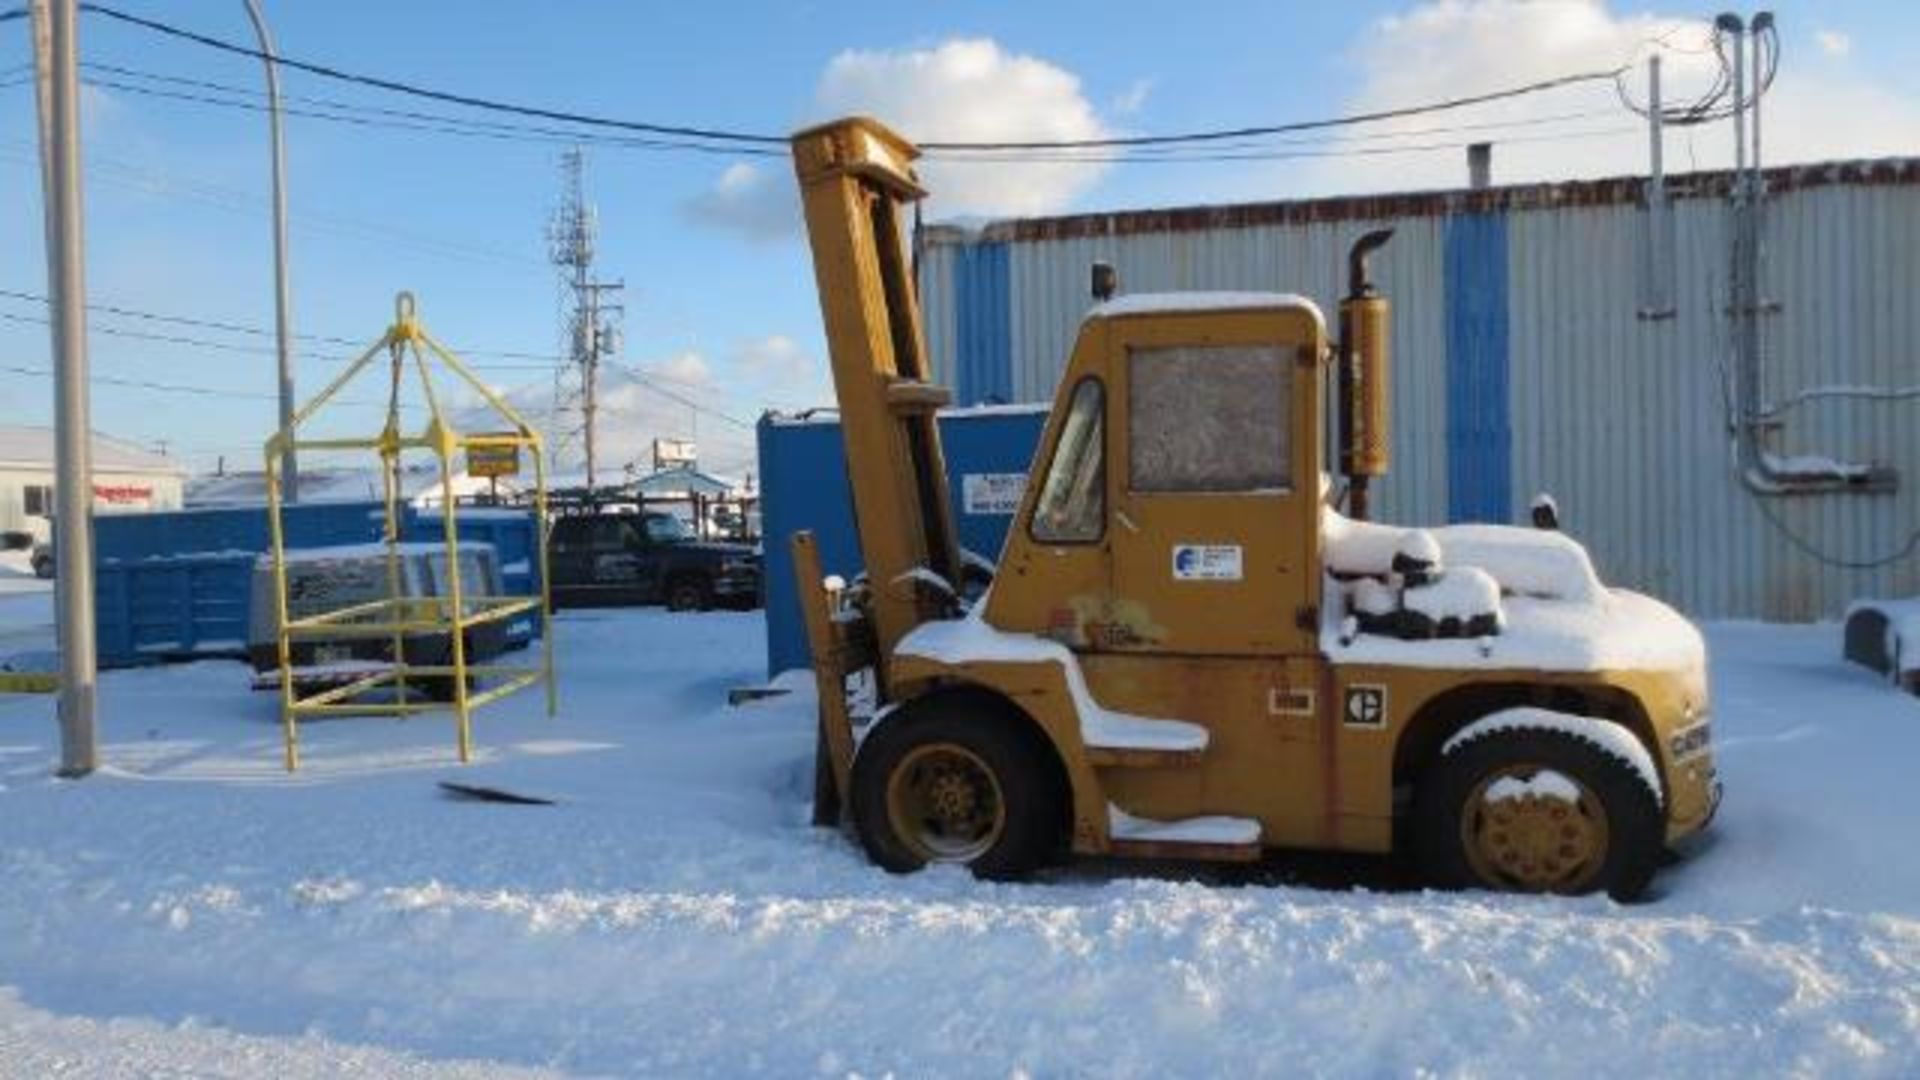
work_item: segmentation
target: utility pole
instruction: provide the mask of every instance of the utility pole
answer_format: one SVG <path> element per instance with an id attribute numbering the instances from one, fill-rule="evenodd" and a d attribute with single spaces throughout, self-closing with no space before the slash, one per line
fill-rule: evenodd
<path id="1" fill-rule="evenodd" d="M 40 112 L 52 349 L 55 362 L 55 536 L 57 636 L 60 665 L 58 712 L 62 738 L 60 776 L 78 778 L 97 768 L 95 625 L 93 605 L 92 480 L 84 270 L 84 229 L 81 181 L 76 0 L 31 0 L 37 96 Z"/>
<path id="2" fill-rule="evenodd" d="M 597 392 L 600 359 L 619 352 L 620 333 L 616 318 L 624 312 L 623 306 L 602 298 L 622 292 L 624 283 L 595 281 L 592 272 L 597 240 L 597 217 L 594 207 L 586 201 L 584 187 L 584 153 L 576 148 L 563 154 L 562 167 L 565 186 L 562 202 L 549 225 L 550 259 L 561 272 L 570 297 L 565 322 L 570 346 L 565 368 L 556 376 L 556 410 L 562 407 L 563 388 L 573 376 L 579 378 L 584 460 L 589 494 L 597 487 Z"/>
<path id="3" fill-rule="evenodd" d="M 275 282 L 279 425 L 283 431 L 291 426 L 295 411 L 287 231 L 287 204 L 285 186 L 285 158 L 277 51 L 257 0 L 243 0 L 264 58 L 271 142 L 271 172 Z M 291 438 L 282 453 L 281 468 L 282 494 L 287 503 L 298 502 L 297 455 Z"/>

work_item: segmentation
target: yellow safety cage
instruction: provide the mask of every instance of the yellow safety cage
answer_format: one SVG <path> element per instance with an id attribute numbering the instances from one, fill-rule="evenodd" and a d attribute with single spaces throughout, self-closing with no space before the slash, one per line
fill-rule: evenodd
<path id="1" fill-rule="evenodd" d="M 303 717 L 335 715 L 409 715 L 448 707 L 448 703 L 414 701 L 408 694 L 409 680 L 450 679 L 460 762 L 472 759 L 471 711 L 540 682 L 545 684 L 548 715 L 557 709 L 546 536 L 548 519 L 546 468 L 541 434 L 420 324 L 411 292 L 396 297 L 396 319 L 386 332 L 266 442 L 265 455 L 285 765 L 290 772 L 299 766 L 298 721 Z M 387 594 L 384 598 L 290 619 L 280 466 L 283 452 L 288 450 L 373 450 L 380 456 L 384 490 Z M 538 595 L 468 595 L 460 561 L 453 474 L 456 455 L 530 451 L 535 473 L 534 504 Z M 429 450 L 438 460 L 447 587 L 439 596 L 411 596 L 405 592 L 401 561 L 401 456 L 408 450 Z M 294 641 L 390 636 L 392 661 L 362 677 L 303 696 L 298 691 L 292 660 Z M 384 353 L 389 360 L 385 427 L 374 438 L 301 438 L 297 431 Z M 541 643 L 538 664 L 468 663 L 466 632 L 485 624 L 508 620 L 537 611 Z M 468 434 L 455 429 L 442 410 L 429 361 L 437 361 L 480 396 L 509 430 Z M 429 419 L 418 435 L 401 433 L 401 393 L 410 359 L 418 378 Z M 446 634 L 451 664 L 409 664 L 403 645 L 407 635 Z"/>

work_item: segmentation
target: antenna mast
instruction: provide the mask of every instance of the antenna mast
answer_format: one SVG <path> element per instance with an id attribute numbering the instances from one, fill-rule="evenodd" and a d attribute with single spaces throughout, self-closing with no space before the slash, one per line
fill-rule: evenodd
<path id="1" fill-rule="evenodd" d="M 624 283 L 594 281 L 592 268 L 596 252 L 597 212 L 585 196 L 585 155 L 580 148 L 566 150 L 561 159 L 563 194 L 548 227 L 549 256 L 559 273 L 567 299 L 561 327 L 568 343 L 565 357 L 555 374 L 555 413 L 574 407 L 576 401 L 582 419 L 579 428 L 589 493 L 596 489 L 598 460 L 596 431 L 598 370 L 602 358 L 617 354 L 620 344 L 619 318 L 624 310 L 620 304 L 607 302 L 603 297 L 616 296 L 624 289 Z M 570 441 L 571 432 L 555 440 L 561 446 Z"/>

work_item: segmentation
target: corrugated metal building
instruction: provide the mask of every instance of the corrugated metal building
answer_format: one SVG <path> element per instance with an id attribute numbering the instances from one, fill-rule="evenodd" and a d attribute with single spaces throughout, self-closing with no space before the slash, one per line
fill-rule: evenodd
<path id="1" fill-rule="evenodd" d="M 1123 292 L 1278 288 L 1314 297 L 1330 315 L 1342 290 L 1346 246 L 1364 230 L 1390 224 L 1397 235 L 1373 265 L 1394 306 L 1394 467 L 1376 498 L 1381 518 L 1405 522 L 1519 521 L 1538 491 L 1554 493 L 1567 528 L 1586 541 L 1610 581 L 1660 594 L 1698 616 L 1804 619 L 1834 614 L 1856 595 L 1920 593 L 1920 557 L 1912 551 L 1874 570 L 1843 567 L 1900 553 L 1920 524 L 1920 400 L 1817 397 L 1784 411 L 1765 439 L 1772 453 L 1891 465 L 1901 473 L 1897 492 L 1759 497 L 1743 487 L 1733 463 L 1725 378 L 1729 358 L 1730 173 L 1701 172 L 1669 178 L 1668 242 L 1649 247 L 1644 178 L 1013 220 L 970 231 L 935 225 L 920 235 L 920 287 L 935 368 L 965 403 L 1049 400 L 1088 304 L 1089 265 L 1099 259 L 1117 267 Z M 1767 170 L 1764 396 L 1776 404 L 1821 387 L 1912 388 L 1920 376 L 1920 158 Z"/>

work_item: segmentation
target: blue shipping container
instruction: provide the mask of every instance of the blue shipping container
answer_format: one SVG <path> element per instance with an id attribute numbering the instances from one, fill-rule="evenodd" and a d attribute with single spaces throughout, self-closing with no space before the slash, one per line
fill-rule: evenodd
<path id="1" fill-rule="evenodd" d="M 824 571 L 851 580 L 861 571 L 861 560 L 853 521 L 841 431 L 837 418 L 830 416 L 814 419 L 763 418 L 757 431 L 761 484 L 768 675 L 808 665 L 807 645 L 799 610 L 789 543 L 792 533 L 805 529 L 814 532 Z M 962 547 L 996 561 L 1047 417 L 1047 405 L 953 409 L 940 415 L 940 429 L 950 488 L 950 501 Z"/>
<path id="2" fill-rule="evenodd" d="M 244 654 L 247 637 L 254 563 L 270 547 L 264 506 L 243 506 L 100 516 L 95 519 L 97 661 L 103 668 L 126 667 L 153 662 Z M 515 594 L 537 591 L 537 561 L 531 513 L 476 508 L 460 512 L 460 537 L 467 542 L 488 542 L 496 548 L 505 588 Z M 357 502 L 297 504 L 283 509 L 282 524 L 288 548 L 298 549 L 373 542 L 379 538 L 384 512 L 379 502 Z M 441 538 L 439 512 L 409 512 L 401 525 L 404 540 L 433 542 Z M 534 636 L 531 620 L 509 626 L 509 640 L 520 644 Z"/>

